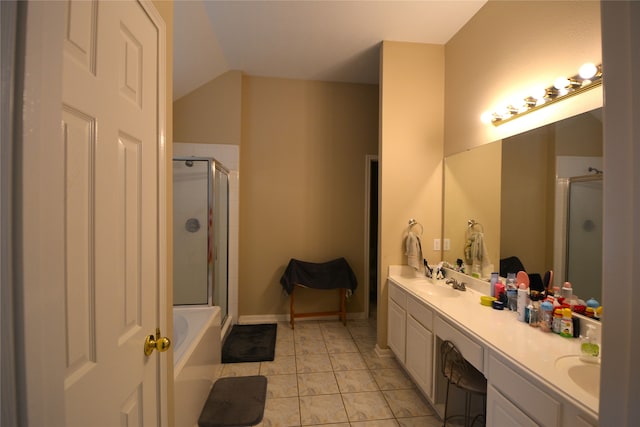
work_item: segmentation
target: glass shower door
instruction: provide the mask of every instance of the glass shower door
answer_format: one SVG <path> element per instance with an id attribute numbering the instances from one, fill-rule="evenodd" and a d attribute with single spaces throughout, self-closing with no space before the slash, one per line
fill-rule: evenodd
<path id="1" fill-rule="evenodd" d="M 585 300 L 592 297 L 602 302 L 602 260 L 603 196 L 602 175 L 585 178 L 572 178 L 569 185 L 568 233 L 567 252 L 567 280 L 573 284 L 576 293 Z"/>
<path id="2" fill-rule="evenodd" d="M 173 271 L 174 305 L 203 305 L 209 303 L 209 230 L 208 226 L 210 207 L 209 198 L 210 162 L 206 160 L 173 160 L 173 220 L 174 256 Z"/>

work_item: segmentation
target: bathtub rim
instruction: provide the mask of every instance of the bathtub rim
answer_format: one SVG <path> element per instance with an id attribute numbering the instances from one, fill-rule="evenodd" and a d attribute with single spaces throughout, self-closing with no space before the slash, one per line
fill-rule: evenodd
<path id="1" fill-rule="evenodd" d="M 181 305 L 173 307 L 173 315 L 177 312 L 211 311 L 210 315 L 191 341 L 182 344 L 187 346 L 179 361 L 175 359 L 175 347 L 174 350 L 174 363 L 173 372 L 174 380 L 176 380 L 182 371 L 188 360 L 190 355 L 194 352 L 195 348 L 199 344 L 207 330 L 212 326 L 214 319 L 218 318 L 219 320 L 221 309 L 217 306 L 201 306 Z M 187 332 L 187 337 L 190 335 Z"/>

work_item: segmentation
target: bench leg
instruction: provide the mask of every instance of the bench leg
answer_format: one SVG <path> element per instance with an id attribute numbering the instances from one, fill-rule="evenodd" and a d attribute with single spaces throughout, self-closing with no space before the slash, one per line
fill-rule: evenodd
<path id="1" fill-rule="evenodd" d="M 341 319 L 344 325 L 345 327 L 346 325 L 346 289 L 342 288 L 340 288 L 340 321 Z"/>
<path id="2" fill-rule="evenodd" d="M 290 297 L 290 324 L 292 329 L 294 329 L 294 320 L 295 316 L 294 309 L 294 296 L 295 286 L 294 286 L 291 292 Z"/>

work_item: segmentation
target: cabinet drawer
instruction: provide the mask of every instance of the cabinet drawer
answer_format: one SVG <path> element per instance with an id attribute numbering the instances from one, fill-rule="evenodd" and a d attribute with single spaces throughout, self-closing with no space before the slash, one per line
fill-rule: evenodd
<path id="1" fill-rule="evenodd" d="M 455 328 L 437 315 L 434 322 L 434 330 L 436 335 L 443 340 L 448 340 L 454 343 L 460 351 L 465 359 L 469 362 L 481 372 L 484 372 L 483 358 L 483 347 L 474 341 L 462 332 Z M 439 352 L 439 348 L 435 350 Z"/>
<path id="2" fill-rule="evenodd" d="M 537 427 L 538 425 L 493 387 L 489 384 L 487 392 L 487 426 L 498 427 L 510 426 L 513 427 Z"/>
<path id="3" fill-rule="evenodd" d="M 388 280 L 389 290 L 388 288 L 389 297 L 399 305 L 402 309 L 406 309 L 407 293 L 394 283 Z"/>
<path id="4" fill-rule="evenodd" d="M 542 425 L 551 427 L 560 425 L 561 409 L 561 403 L 557 401 L 551 396 L 534 385 L 528 380 L 499 360 L 493 356 L 489 356 L 489 380 L 492 385 L 530 417 L 538 423 Z"/>
<path id="5" fill-rule="evenodd" d="M 432 310 L 419 301 L 413 297 L 409 295 L 407 298 L 407 313 L 413 317 L 417 321 L 428 330 L 433 330 L 433 314 Z"/>

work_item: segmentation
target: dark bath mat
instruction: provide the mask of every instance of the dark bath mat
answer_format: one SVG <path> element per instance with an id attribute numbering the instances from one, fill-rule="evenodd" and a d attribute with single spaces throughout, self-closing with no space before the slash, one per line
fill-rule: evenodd
<path id="1" fill-rule="evenodd" d="M 263 361 L 274 361 L 277 324 L 260 324 L 258 325 L 234 325 L 222 348 L 222 363 L 258 362 Z"/>
<path id="2" fill-rule="evenodd" d="M 202 410 L 198 422 L 198 427 L 240 427 L 253 426 L 261 422 L 263 417 L 266 396 L 267 380 L 265 376 L 232 377 L 222 378 L 215 382 Z"/>

